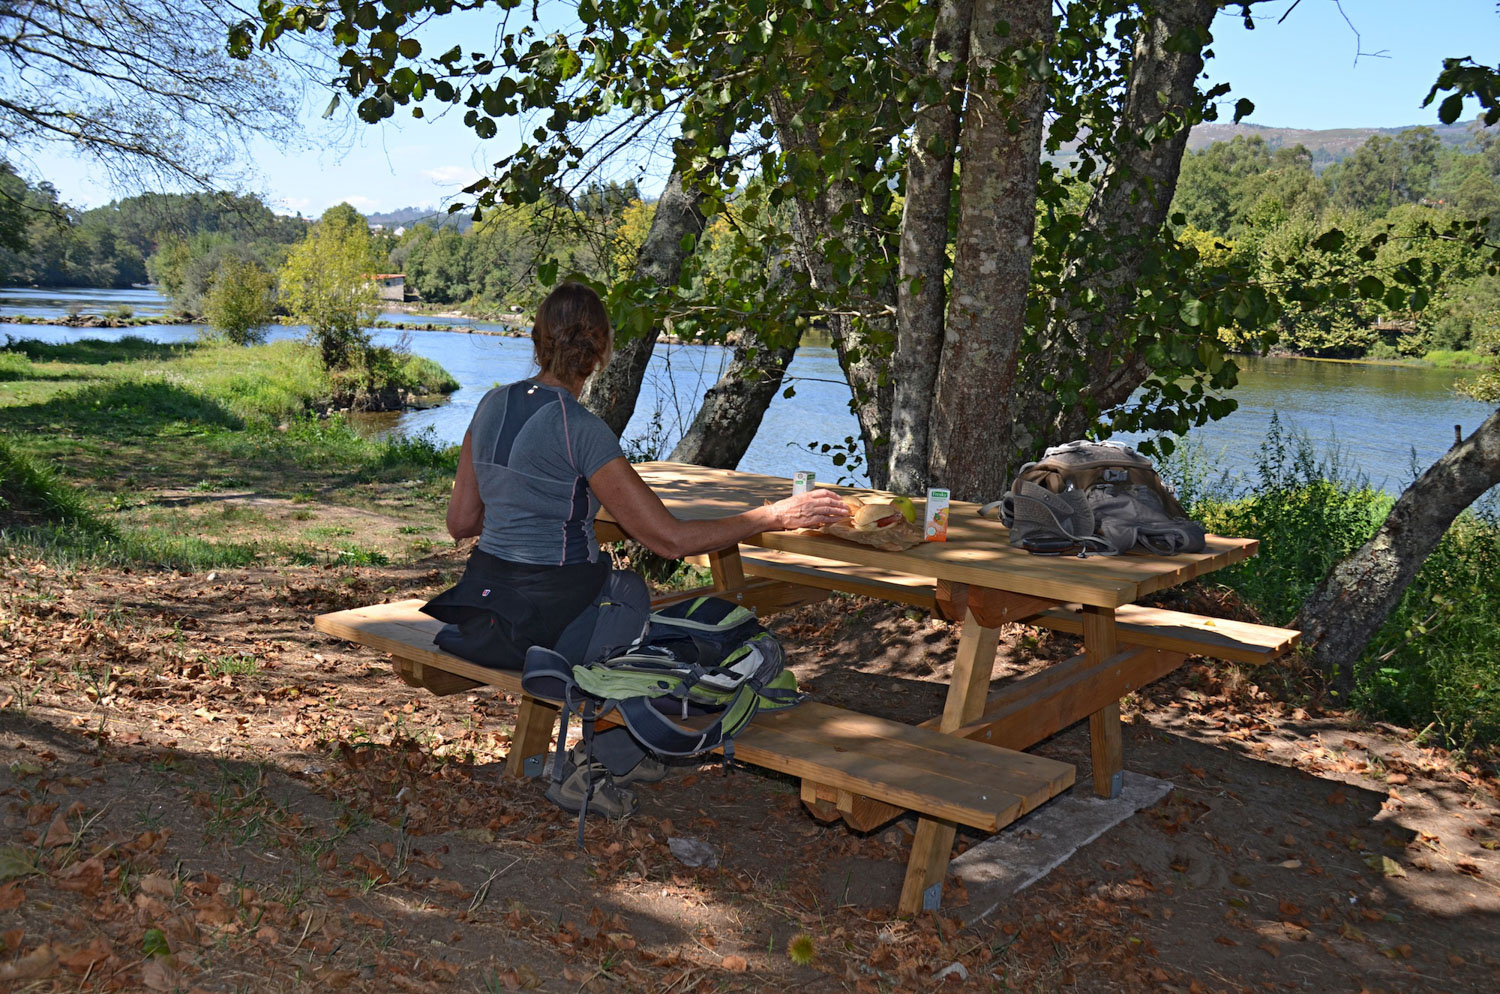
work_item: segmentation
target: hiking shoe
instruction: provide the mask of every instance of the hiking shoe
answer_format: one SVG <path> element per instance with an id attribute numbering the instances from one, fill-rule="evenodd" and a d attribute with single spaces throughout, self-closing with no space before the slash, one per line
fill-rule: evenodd
<path id="1" fill-rule="evenodd" d="M 613 775 L 613 781 L 617 786 L 625 787 L 638 783 L 655 783 L 664 779 L 668 773 L 668 768 L 664 762 L 648 753 L 637 765 L 626 773 Z M 570 749 L 567 756 L 569 764 L 575 767 L 583 765 L 586 753 L 584 745 L 580 742 Z"/>
<path id="2" fill-rule="evenodd" d="M 636 812 L 638 803 L 634 793 L 619 786 L 603 764 L 596 763 L 589 766 L 577 766 L 561 783 L 551 782 L 545 792 L 545 796 L 564 810 L 574 814 L 581 811 L 585 797 L 588 797 L 588 811 L 611 820 L 624 818 Z"/>

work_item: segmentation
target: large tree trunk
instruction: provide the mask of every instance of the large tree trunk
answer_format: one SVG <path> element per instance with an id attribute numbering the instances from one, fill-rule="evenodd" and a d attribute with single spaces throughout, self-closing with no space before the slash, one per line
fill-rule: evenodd
<path id="1" fill-rule="evenodd" d="M 967 65 L 974 0 L 940 0 L 926 65 L 931 90 L 918 113 L 909 147 L 900 247 L 900 271 L 897 289 L 897 342 L 892 364 L 893 392 L 890 435 L 890 487 L 899 493 L 922 493 L 928 485 L 929 413 L 942 350 L 946 304 L 945 281 L 954 160 L 962 113 L 963 79 L 958 71 Z"/>
<path id="2" fill-rule="evenodd" d="M 961 138 L 963 151 L 952 289 L 930 418 L 930 479 L 951 488 L 957 500 L 995 499 L 1007 484 L 1011 418 L 1007 409 L 1013 398 L 1029 288 L 1045 92 L 1042 80 L 1029 72 L 1015 49 L 1049 44 L 1052 24 L 1048 0 L 976 0 L 970 41 L 969 96 Z M 997 33 L 996 23 L 1007 20 L 1010 30 L 1004 38 Z"/>
<path id="3" fill-rule="evenodd" d="M 1312 647 L 1312 660 L 1334 686 L 1346 692 L 1353 685 L 1353 667 L 1414 576 L 1458 515 L 1500 480 L 1500 413 L 1498 409 L 1469 437 L 1457 443 L 1401 495 L 1382 526 L 1367 543 L 1336 566 L 1306 600 L 1295 625 L 1302 630 L 1304 642 Z"/>
<path id="4" fill-rule="evenodd" d="M 693 423 L 670 455 L 672 460 L 725 469 L 736 468 L 761 425 L 765 411 L 781 387 L 786 368 L 796 351 L 795 347 L 767 348 L 751 342 L 749 347 L 742 343 L 735 346 L 732 360 L 722 376 L 706 394 Z"/>
<path id="5" fill-rule="evenodd" d="M 1159 5 L 1144 20 L 1133 48 L 1132 65 L 1114 146 L 1120 151 L 1105 169 L 1098 188 L 1086 210 L 1082 231 L 1066 268 L 1065 285 L 1075 290 L 1052 309 L 1042 338 L 1048 346 L 1023 372 L 1028 383 L 1036 384 L 1049 377 L 1059 384 L 1078 379 L 1084 392 L 1080 402 L 1062 403 L 1058 391 L 1030 390 L 1018 411 L 1012 463 L 1028 458 L 1045 445 L 1080 437 L 1091 427 L 1097 414 L 1124 403 L 1151 371 L 1122 328 L 1122 318 L 1131 305 L 1142 264 L 1170 210 L 1196 98 L 1196 81 L 1204 66 L 1202 37 L 1220 6 L 1220 0 L 1189 0 Z M 1171 121 L 1181 122 L 1164 138 L 1146 141 L 1147 130 L 1163 131 Z"/>
<path id="6" fill-rule="evenodd" d="M 688 251 L 683 248 L 684 236 L 690 233 L 700 238 L 706 224 L 700 206 L 702 195 L 696 189 L 684 190 L 679 173 L 672 174 L 660 198 L 648 234 L 637 255 L 635 275 L 664 287 L 673 286 L 678 280 Z M 660 333 L 656 326 L 644 336 L 630 340 L 616 349 L 612 361 L 590 378 L 582 398 L 584 406 L 600 417 L 617 436 L 622 434 L 633 415 L 644 375 Z"/>
<path id="7" fill-rule="evenodd" d="M 850 314 L 836 313 L 826 317 L 842 370 L 852 390 L 851 407 L 858 421 L 871 486 L 884 487 L 888 477 L 888 441 L 892 395 L 889 363 L 882 349 Z M 821 251 L 820 242 L 827 237 L 840 238 L 855 246 L 868 239 L 875 226 L 862 207 L 863 192 L 857 184 L 848 180 L 829 183 L 816 197 L 796 199 L 793 223 L 794 240 L 813 286 L 829 291 L 837 284 L 832 268 Z M 772 97 L 771 106 L 778 139 L 784 148 L 802 150 L 821 155 L 821 144 L 814 126 L 794 127 L 795 110 L 782 99 Z M 873 316 L 878 312 L 893 309 L 895 288 L 888 285 L 863 289 L 869 324 L 885 319 Z M 845 220 L 835 225 L 836 216 Z"/>

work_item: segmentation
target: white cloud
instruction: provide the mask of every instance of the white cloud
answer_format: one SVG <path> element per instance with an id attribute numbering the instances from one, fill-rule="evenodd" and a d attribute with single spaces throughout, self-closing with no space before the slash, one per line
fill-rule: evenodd
<path id="1" fill-rule="evenodd" d="M 450 165 L 423 170 L 422 175 L 433 181 L 435 184 L 446 187 L 460 188 L 467 185 L 477 179 L 478 175 L 472 167 L 456 166 Z"/>
<path id="2" fill-rule="evenodd" d="M 347 195 L 341 199 L 362 213 L 369 213 L 375 211 L 380 206 L 375 199 L 360 195 Z"/>

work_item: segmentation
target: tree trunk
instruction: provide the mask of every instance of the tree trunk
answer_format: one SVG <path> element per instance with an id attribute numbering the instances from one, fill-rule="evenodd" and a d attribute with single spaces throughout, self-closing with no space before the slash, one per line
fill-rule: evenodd
<path id="1" fill-rule="evenodd" d="M 851 409 L 858 420 L 868 474 L 873 487 L 883 488 L 888 478 L 888 446 L 892 393 L 889 363 L 881 348 L 848 313 L 829 314 L 827 320 L 842 371 L 851 388 Z M 863 190 L 848 180 L 830 183 L 815 198 L 796 199 L 793 223 L 794 240 L 813 286 L 830 292 L 837 281 L 818 244 L 825 238 L 836 237 L 857 245 L 875 226 L 862 207 Z M 821 145 L 815 127 L 793 127 L 795 110 L 782 99 L 773 97 L 770 104 L 779 142 L 789 150 L 802 150 L 821 155 Z M 867 322 L 874 323 L 883 320 L 874 314 L 894 302 L 894 286 L 865 287 Z M 835 225 L 836 216 L 845 220 Z"/>
<path id="2" fill-rule="evenodd" d="M 1028 68 L 1016 50 L 1043 48 L 1051 41 L 1051 15 L 1048 0 L 976 0 L 970 41 L 969 94 L 961 140 L 963 151 L 952 288 L 930 417 L 929 478 L 952 489 L 957 500 L 996 499 L 1007 483 L 1011 417 L 1006 409 L 1013 401 L 1029 286 L 1045 93 L 1042 79 Z M 998 21 L 1010 24 L 1007 37 L 995 32 Z"/>
<path id="3" fill-rule="evenodd" d="M 1472 435 L 1456 444 L 1403 493 L 1378 531 L 1364 546 L 1335 566 L 1307 599 L 1295 624 L 1303 633 L 1304 643 L 1311 646 L 1314 664 L 1335 687 L 1346 692 L 1352 688 L 1354 665 L 1409 585 L 1410 581 L 1459 514 L 1500 481 L 1500 413 L 1497 409 Z"/>
<path id="4" fill-rule="evenodd" d="M 660 198 L 647 236 L 638 252 L 635 268 L 635 277 L 650 280 L 663 288 L 677 284 L 687 252 L 682 246 L 685 234 L 701 237 L 706 222 L 700 207 L 702 195 L 694 189 L 684 191 L 680 174 L 673 172 Z M 616 349 L 612 361 L 589 380 L 582 398 L 583 405 L 601 418 L 617 436 L 623 433 L 634 412 L 644 375 L 660 332 L 654 325 L 645 336 L 628 341 Z"/>
<path id="5" fill-rule="evenodd" d="M 786 368 L 795 353 L 795 347 L 769 348 L 752 343 L 735 345 L 732 360 L 719 380 L 708 390 L 691 426 L 670 455 L 670 460 L 726 469 L 736 468 L 760 427 L 765 412 L 781 386 Z"/>
<path id="6" fill-rule="evenodd" d="M 890 435 L 890 488 L 903 493 L 921 493 L 927 488 L 929 415 L 943 344 L 948 233 L 951 210 L 954 155 L 962 113 L 963 81 L 957 70 L 967 64 L 974 0 L 940 0 L 925 69 L 933 86 L 918 114 L 910 144 L 900 242 L 900 272 L 897 288 L 897 342 L 892 364 L 893 392 Z"/>
<path id="7" fill-rule="evenodd" d="M 1080 379 L 1084 392 L 1080 402 L 1062 403 L 1058 391 L 1033 390 L 1018 413 L 1012 463 L 1028 458 L 1046 445 L 1081 437 L 1099 414 L 1125 402 L 1151 371 L 1120 326 L 1132 303 L 1141 265 L 1168 215 L 1189 133 L 1196 93 L 1196 81 L 1204 66 L 1202 38 L 1221 4 L 1218 0 L 1194 0 L 1159 5 L 1144 20 L 1133 48 L 1132 65 L 1114 146 L 1120 151 L 1108 165 L 1084 215 L 1083 228 L 1066 269 L 1065 285 L 1076 289 L 1049 314 L 1043 337 L 1048 346 L 1023 373 L 1030 384 L 1050 376 L 1058 384 Z M 1144 140 L 1149 129 L 1163 130 L 1174 121 L 1176 127 L 1164 139 Z M 1077 303 L 1086 295 L 1093 299 L 1086 308 Z"/>

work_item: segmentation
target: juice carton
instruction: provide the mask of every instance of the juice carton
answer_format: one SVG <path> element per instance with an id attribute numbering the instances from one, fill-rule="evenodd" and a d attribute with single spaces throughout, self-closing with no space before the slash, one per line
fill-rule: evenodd
<path id="1" fill-rule="evenodd" d="M 792 492 L 794 496 L 809 492 L 814 486 L 815 473 L 810 471 L 799 471 L 794 474 Z"/>
<path id="2" fill-rule="evenodd" d="M 924 528 L 924 541 L 946 541 L 950 500 L 950 490 L 934 488 L 927 491 Z"/>

